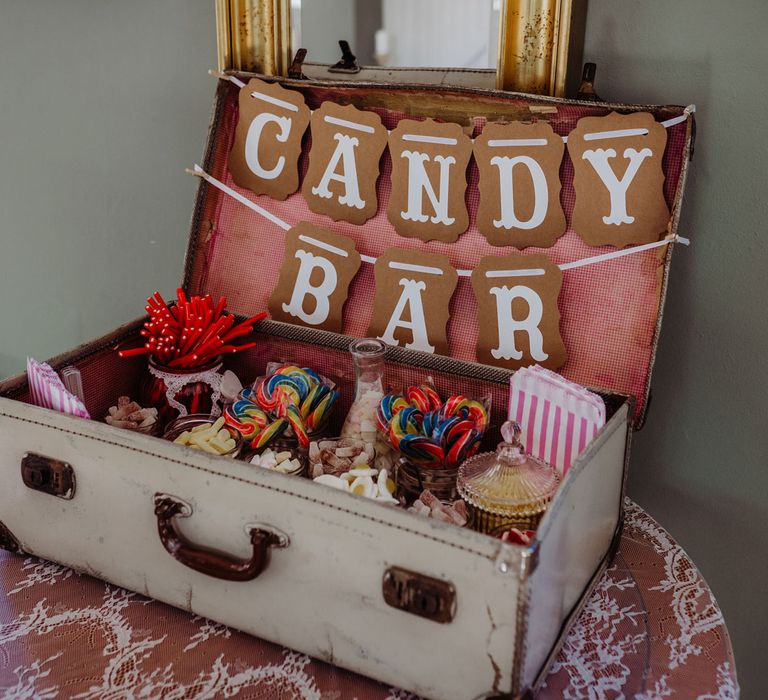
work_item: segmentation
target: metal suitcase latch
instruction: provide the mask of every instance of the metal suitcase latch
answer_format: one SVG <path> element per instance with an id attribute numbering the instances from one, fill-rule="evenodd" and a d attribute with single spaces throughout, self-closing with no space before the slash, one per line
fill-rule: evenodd
<path id="1" fill-rule="evenodd" d="M 35 453 L 26 453 L 21 460 L 21 474 L 23 482 L 28 488 L 67 500 L 71 500 L 74 496 L 75 490 L 75 477 L 73 469 L 69 463 Z"/>
<path id="2" fill-rule="evenodd" d="M 390 606 L 439 623 L 447 623 L 453 620 L 456 610 L 456 594 L 454 584 L 398 567 L 389 567 L 384 574 L 382 588 L 385 601 Z"/>

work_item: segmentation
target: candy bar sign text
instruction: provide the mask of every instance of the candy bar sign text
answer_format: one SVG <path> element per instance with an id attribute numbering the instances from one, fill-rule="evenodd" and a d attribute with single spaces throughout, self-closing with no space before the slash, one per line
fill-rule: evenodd
<path id="1" fill-rule="evenodd" d="M 387 146 L 392 167 L 387 217 L 400 236 L 453 243 L 471 224 L 465 200 L 467 164 L 473 156 L 478 167 L 480 203 L 475 224 L 491 245 L 521 249 L 529 246 L 550 247 L 566 231 L 566 220 L 560 202 L 560 169 L 564 152 L 563 141 L 546 122 L 489 124 L 473 142 L 458 124 L 402 119 L 388 135 L 377 113 L 325 101 L 312 115 L 309 166 L 301 189 L 311 211 L 360 226 L 378 212 L 377 186 L 381 156 Z M 662 165 L 667 130 L 648 113 L 614 114 L 581 118 L 567 139 L 567 149 L 574 168 L 575 203 L 571 225 L 588 245 L 621 247 L 657 241 L 667 230 L 671 218 L 663 193 L 664 177 Z M 301 93 L 253 78 L 240 90 L 240 115 L 228 165 L 236 185 L 282 200 L 299 189 L 299 158 L 303 136 L 310 123 L 310 112 Z"/>
<path id="2" fill-rule="evenodd" d="M 277 285 L 270 298 L 268 307 L 273 319 L 341 333 L 343 307 L 347 298 L 349 285 L 360 267 L 361 260 L 351 239 L 317 227 L 303 221 L 286 233 L 284 257 Z"/>
<path id="3" fill-rule="evenodd" d="M 503 257 L 485 256 L 472 273 L 471 281 L 475 293 L 480 333 L 477 345 L 477 361 L 514 369 L 536 363 L 554 369 L 564 365 L 567 356 L 559 329 L 558 298 L 562 281 L 562 271 L 544 255 L 525 256 L 517 254 Z M 448 354 L 446 326 L 450 316 L 450 301 L 458 283 L 458 275 L 445 255 L 391 248 L 376 260 L 374 268 L 376 288 L 369 334 L 391 345 L 432 353 Z M 303 222 L 288 232 L 278 285 L 268 303 L 274 319 L 337 332 L 342 331 L 342 313 L 349 286 L 360 265 L 360 259 L 350 239 Z"/>

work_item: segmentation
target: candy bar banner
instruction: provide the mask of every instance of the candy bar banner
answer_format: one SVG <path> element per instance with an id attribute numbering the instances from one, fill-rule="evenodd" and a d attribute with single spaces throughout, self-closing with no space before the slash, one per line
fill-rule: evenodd
<path id="1" fill-rule="evenodd" d="M 568 136 L 568 151 L 574 166 L 574 187 L 576 196 L 572 219 L 572 227 L 589 246 L 613 245 L 620 248 L 630 244 L 640 244 L 655 241 L 666 231 L 671 216 L 663 194 L 664 175 L 662 164 L 667 136 L 665 128 L 648 113 L 621 115 L 614 112 L 604 117 L 585 117 L 579 120 L 576 127 Z"/>
<path id="2" fill-rule="evenodd" d="M 566 220 L 560 201 L 561 185 L 559 175 L 564 149 L 564 142 L 545 121 L 533 124 L 514 122 L 507 124 L 488 124 L 475 141 L 473 151 L 479 172 L 480 203 L 477 215 L 477 227 L 490 244 L 497 246 L 514 246 L 520 249 L 528 246 L 549 247 L 566 231 Z"/>
<path id="3" fill-rule="evenodd" d="M 257 194 L 264 194 L 278 200 L 283 200 L 298 189 L 299 182 L 298 161 L 302 148 L 302 138 L 310 120 L 310 112 L 301 93 L 253 78 L 239 91 L 239 119 L 229 160 L 229 169 L 236 184 Z"/>
<path id="4" fill-rule="evenodd" d="M 374 312 L 368 331 L 369 335 L 380 339 L 389 344 L 430 353 L 449 354 L 446 333 L 446 325 L 450 316 L 449 305 L 458 281 L 458 275 L 446 256 L 437 253 L 423 254 L 418 251 L 391 248 L 376 260 L 374 269 L 375 285 Z"/>
<path id="5" fill-rule="evenodd" d="M 479 334 L 476 353 L 479 362 L 515 369 L 537 363 L 551 369 L 557 369 L 565 363 L 567 356 L 559 328 L 560 318 L 558 299 L 562 282 L 562 271 L 543 254 L 526 256 L 518 255 L 484 257 L 472 272 L 471 281 L 476 300 Z"/>
<path id="6" fill-rule="evenodd" d="M 312 145 L 302 191 L 311 211 L 361 226 L 379 210 L 376 189 L 381 156 L 388 142 L 392 164 L 391 191 L 386 215 L 399 236 L 453 243 L 469 228 L 469 215 L 465 200 L 468 161 L 474 152 L 479 174 L 480 201 L 476 225 L 492 246 L 551 247 L 567 228 L 560 200 L 560 170 L 564 150 L 563 141 L 546 122 L 487 124 L 474 143 L 459 124 L 402 119 L 388 137 L 378 113 L 326 101 L 311 115 L 301 93 L 253 78 L 239 92 L 239 117 L 228 165 L 236 185 L 281 201 L 299 188 L 298 162 L 304 133 L 311 119 Z M 581 118 L 566 140 L 573 165 L 575 198 L 571 226 L 589 246 L 642 244 L 659 240 L 669 226 L 670 214 L 664 196 L 663 159 L 667 136 L 665 127 L 646 112 L 623 115 L 613 112 L 606 116 Z"/>
<path id="7" fill-rule="evenodd" d="M 451 123 L 438 123 L 430 118 L 419 122 L 403 118 L 389 136 L 389 149 L 392 162 L 392 188 L 387 213 L 389 220 L 399 235 L 429 241 L 455 242 L 468 228 L 469 216 L 465 200 L 467 166 L 472 153 L 472 142 L 459 125 Z"/>
<path id="8" fill-rule="evenodd" d="M 360 225 L 376 214 L 378 207 L 376 185 L 379 174 L 379 162 L 388 138 L 387 130 L 383 127 L 380 117 L 375 112 L 359 110 L 352 105 L 344 107 L 327 101 L 312 114 L 311 123 L 312 144 L 309 156 L 309 167 L 302 186 L 302 192 L 312 212 L 329 215 L 334 221 L 341 220 Z"/>
<path id="9" fill-rule="evenodd" d="M 341 333 L 343 307 L 347 298 L 349 285 L 360 267 L 361 260 L 351 239 L 320 228 L 306 222 L 301 222 L 286 233 L 284 257 L 277 285 L 270 298 L 268 306 L 271 316 L 277 320 Z"/>

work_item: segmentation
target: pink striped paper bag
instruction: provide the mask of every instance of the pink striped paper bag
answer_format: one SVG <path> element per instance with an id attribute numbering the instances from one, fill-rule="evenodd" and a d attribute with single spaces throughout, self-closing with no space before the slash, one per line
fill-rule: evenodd
<path id="1" fill-rule="evenodd" d="M 601 398 L 595 394 L 551 371 L 538 366 L 519 369 L 510 380 L 509 419 L 518 422 L 522 429 L 521 439 L 528 453 L 547 462 L 564 474 L 605 423 L 605 405 Z"/>
<path id="2" fill-rule="evenodd" d="M 53 369 L 47 363 L 40 363 L 28 357 L 27 362 L 27 373 L 32 402 L 37 406 L 84 418 L 91 418 L 83 403 L 66 389 L 62 381 Z"/>

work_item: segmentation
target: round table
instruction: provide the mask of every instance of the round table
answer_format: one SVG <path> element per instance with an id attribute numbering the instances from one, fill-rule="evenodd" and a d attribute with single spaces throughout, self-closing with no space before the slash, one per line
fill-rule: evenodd
<path id="1" fill-rule="evenodd" d="M 0 698 L 216 698 L 220 697 L 331 700 L 407 700 L 415 696 L 287 650 L 46 561 L 0 552 Z M 731 645 L 721 611 L 696 567 L 665 530 L 638 506 L 627 500 L 627 518 L 618 554 L 575 623 L 537 698 L 645 699 L 671 697 L 700 699 L 737 698 L 739 694 Z"/>

